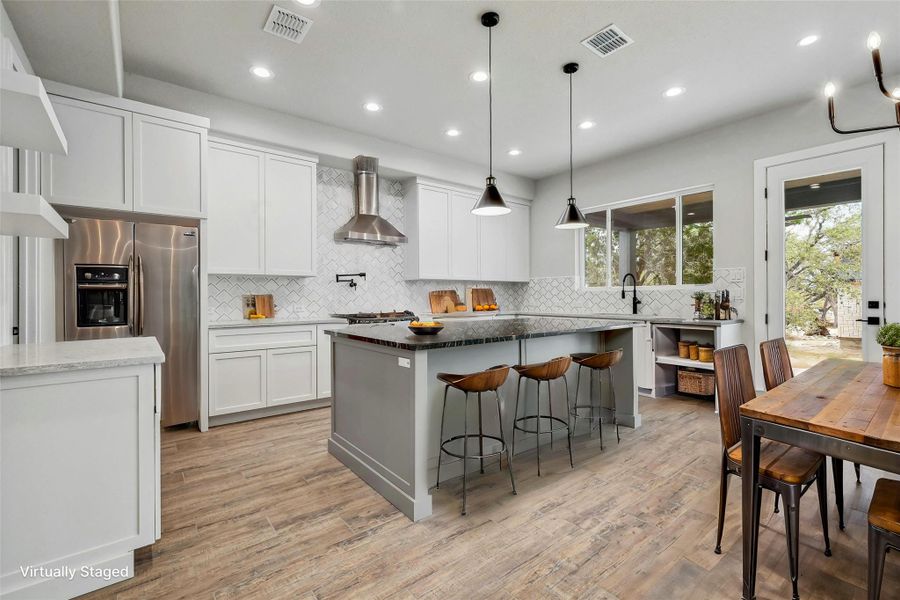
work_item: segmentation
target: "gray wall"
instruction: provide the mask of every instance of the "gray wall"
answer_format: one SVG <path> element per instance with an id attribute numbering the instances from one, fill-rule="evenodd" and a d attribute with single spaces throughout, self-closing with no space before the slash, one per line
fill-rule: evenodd
<path id="1" fill-rule="evenodd" d="M 575 175 L 575 194 L 581 207 L 591 207 L 697 185 L 711 184 L 715 186 L 714 242 L 716 268 L 743 269 L 746 276 L 746 301 L 742 316 L 753 317 L 753 276 L 754 160 L 847 139 L 831 131 L 826 118 L 826 102 L 818 90 L 811 90 L 809 101 L 713 128 L 685 138 L 664 142 L 640 151 L 577 169 Z M 538 181 L 535 201 L 532 206 L 532 277 L 543 278 L 575 277 L 578 268 L 576 233 L 554 229 L 553 225 L 561 212 L 568 194 L 568 173 L 563 173 Z M 839 90 L 836 100 L 839 126 L 848 128 L 893 123 L 892 108 L 871 82 L 848 90 Z M 743 329 L 745 342 L 752 343 L 753 323 L 746 323 Z M 602 117 L 595 135 L 603 135 Z M 898 202 L 898 198 L 887 197 L 885 203 Z M 861 68 L 871 68 L 863 61 Z"/>

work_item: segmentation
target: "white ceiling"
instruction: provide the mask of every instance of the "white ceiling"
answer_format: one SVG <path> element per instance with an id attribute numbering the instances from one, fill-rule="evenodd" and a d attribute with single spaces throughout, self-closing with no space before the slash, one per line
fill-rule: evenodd
<path id="1" fill-rule="evenodd" d="M 873 28 L 882 34 L 885 68 L 900 70 L 900 2 L 525 2 L 325 1 L 311 9 L 289 0 L 277 0 L 279 5 L 312 18 L 315 23 L 300 46 L 271 36 L 261 29 L 273 3 L 265 1 L 201 2 L 128 0 L 119 4 L 125 70 L 474 162 L 487 162 L 487 85 L 470 82 L 469 72 L 487 67 L 487 33 L 478 18 L 487 9 L 499 11 L 502 20 L 494 34 L 495 163 L 501 170 L 536 178 L 567 169 L 567 81 L 560 68 L 567 61 L 578 61 L 582 68 L 575 76 L 575 118 L 596 120 L 596 128 L 575 133 L 576 164 L 585 164 L 788 103 L 815 98 L 829 78 L 845 86 L 872 79 L 872 65 L 864 41 Z M 636 42 L 608 58 L 599 58 L 580 45 L 580 41 L 613 22 Z M 263 64 L 276 73 L 272 80 L 258 80 L 248 72 L 253 64 Z M 669 100 L 661 92 L 674 85 L 687 87 L 685 95 Z M 818 43 L 799 49 L 795 42 L 810 33 L 822 36 Z M 78 56 L 55 57 L 57 68 L 75 68 Z M 377 100 L 385 109 L 375 114 L 362 110 L 364 101 Z M 442 132 L 452 125 L 463 133 L 451 139 Z M 512 158 L 505 153 L 514 146 L 523 154 Z"/>

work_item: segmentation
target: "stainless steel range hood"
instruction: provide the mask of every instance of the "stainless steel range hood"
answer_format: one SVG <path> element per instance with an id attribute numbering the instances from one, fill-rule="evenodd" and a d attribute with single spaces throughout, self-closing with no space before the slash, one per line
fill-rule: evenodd
<path id="1" fill-rule="evenodd" d="M 378 159 L 374 157 L 358 156 L 354 159 L 354 188 L 356 207 L 356 214 L 344 225 L 337 230 L 334 235 L 334 241 L 366 243 L 380 245 L 394 245 L 407 242 L 407 237 L 398 230 L 389 222 L 378 214 L 379 207 L 378 184 Z"/>

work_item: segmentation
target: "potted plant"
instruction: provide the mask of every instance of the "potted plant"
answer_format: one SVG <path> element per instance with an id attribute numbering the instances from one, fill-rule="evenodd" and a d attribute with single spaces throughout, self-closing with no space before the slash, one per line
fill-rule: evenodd
<path id="1" fill-rule="evenodd" d="M 882 360 L 883 372 L 883 381 L 886 385 L 900 388 L 900 323 L 886 324 L 879 329 L 876 340 L 883 348 L 883 356 Z"/>
<path id="2" fill-rule="evenodd" d="M 704 291 L 695 291 L 692 295 L 694 302 L 694 317 L 699 318 L 700 316 L 702 305 L 707 295 Z"/>

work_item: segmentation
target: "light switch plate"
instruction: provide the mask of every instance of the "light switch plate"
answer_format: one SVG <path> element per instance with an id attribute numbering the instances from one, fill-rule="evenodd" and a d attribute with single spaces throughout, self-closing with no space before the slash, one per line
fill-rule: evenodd
<path id="1" fill-rule="evenodd" d="M 401 367 L 407 368 L 411 368 L 411 360 L 408 358 L 398 357 L 398 365 Z"/>

